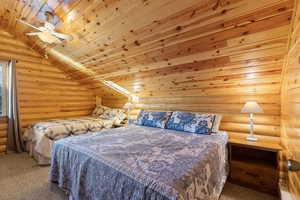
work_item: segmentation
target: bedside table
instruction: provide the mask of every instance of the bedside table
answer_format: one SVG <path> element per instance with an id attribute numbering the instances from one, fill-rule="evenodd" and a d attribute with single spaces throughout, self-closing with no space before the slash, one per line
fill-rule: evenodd
<path id="1" fill-rule="evenodd" d="M 268 194 L 278 195 L 279 174 L 278 161 L 278 152 L 282 150 L 281 146 L 277 144 L 264 143 L 260 141 L 252 142 L 240 139 L 230 139 L 228 143 L 229 151 L 229 165 L 230 163 L 229 182 L 230 182 L 247 187 L 263 192 L 270 193 Z"/>

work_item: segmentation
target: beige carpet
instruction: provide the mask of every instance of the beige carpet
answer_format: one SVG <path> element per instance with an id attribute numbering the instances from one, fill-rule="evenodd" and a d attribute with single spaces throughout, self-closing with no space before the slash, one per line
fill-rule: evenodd
<path id="1" fill-rule="evenodd" d="M 0 156 L 0 200 L 66 200 L 68 199 L 64 193 L 58 188 L 53 184 L 49 183 L 48 178 L 48 167 L 43 167 L 37 166 L 35 162 L 25 153 L 20 154 L 11 154 L 3 156 Z M 227 183 L 221 196 L 220 200 L 276 200 L 277 198 L 245 188 L 235 185 Z"/>

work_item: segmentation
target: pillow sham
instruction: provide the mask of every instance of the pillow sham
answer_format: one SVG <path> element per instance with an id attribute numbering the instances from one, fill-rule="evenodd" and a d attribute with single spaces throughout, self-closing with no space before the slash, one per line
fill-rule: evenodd
<path id="1" fill-rule="evenodd" d="M 115 120 L 113 119 L 117 116 L 118 112 L 118 109 L 107 109 L 109 110 L 105 110 L 99 117 L 102 119 L 111 120 Z"/>
<path id="2" fill-rule="evenodd" d="M 144 110 L 141 110 L 139 114 L 135 123 L 138 125 L 142 125 L 143 123 Z"/>
<path id="3" fill-rule="evenodd" d="M 167 112 L 155 111 L 146 111 L 142 110 L 139 115 L 137 120 L 137 124 L 140 125 L 152 127 L 161 128 L 165 128 L 167 123 L 172 113 L 173 112 L 165 111 Z"/>
<path id="4" fill-rule="evenodd" d="M 92 116 L 96 117 L 100 117 L 106 110 L 110 110 L 111 108 L 105 106 L 99 105 L 97 105 L 94 110 L 92 114 Z"/>
<path id="5" fill-rule="evenodd" d="M 119 124 L 123 122 L 127 117 L 127 116 L 124 109 L 116 109 L 105 106 L 99 105 L 97 105 L 92 114 L 92 116 L 97 117 L 101 118 L 99 119 L 110 120 L 114 120 L 114 124 Z"/>
<path id="6" fill-rule="evenodd" d="M 122 109 L 108 109 L 104 111 L 102 115 L 100 115 L 101 120 L 102 119 L 109 120 L 114 120 L 114 124 L 119 124 L 125 120 L 127 116 L 125 113 L 126 112 Z"/>
<path id="7" fill-rule="evenodd" d="M 208 135 L 212 133 L 213 131 L 214 126 L 215 122 L 216 114 L 205 114 L 186 112 L 181 112 L 175 111 L 177 112 L 173 112 L 171 117 L 170 118 L 167 123 L 167 129 L 170 129 L 180 131 L 202 134 L 206 134 Z"/>

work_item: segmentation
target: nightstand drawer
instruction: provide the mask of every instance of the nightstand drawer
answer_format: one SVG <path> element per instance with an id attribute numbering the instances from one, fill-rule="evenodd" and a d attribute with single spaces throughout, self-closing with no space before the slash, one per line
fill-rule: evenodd
<path id="1" fill-rule="evenodd" d="M 263 165 L 258 163 L 254 163 L 242 161 L 236 161 L 232 160 L 231 163 L 231 174 L 230 181 L 238 184 L 258 190 L 264 192 L 271 193 L 275 195 L 277 195 L 278 191 L 278 171 L 276 168 L 268 166 Z"/>
<path id="2" fill-rule="evenodd" d="M 237 184 L 254 189 L 259 191 L 268 193 L 278 195 L 279 171 L 278 169 L 277 152 L 272 149 L 264 148 L 258 148 L 255 146 L 246 145 L 242 145 L 235 143 L 229 143 L 229 152 L 230 170 L 229 181 L 233 183 Z"/>

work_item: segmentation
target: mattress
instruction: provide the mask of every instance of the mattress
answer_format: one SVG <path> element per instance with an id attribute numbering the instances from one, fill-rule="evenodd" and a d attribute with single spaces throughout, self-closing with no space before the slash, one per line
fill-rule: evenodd
<path id="1" fill-rule="evenodd" d="M 55 119 L 43 122 L 35 123 L 28 127 L 24 134 L 27 149 L 32 157 L 41 165 L 49 165 L 51 156 L 53 142 L 58 140 L 64 138 L 88 133 L 110 128 L 113 126 L 114 122 L 113 120 L 107 120 L 89 116 L 83 116 L 81 117 L 72 118 L 64 119 Z"/>
<path id="2" fill-rule="evenodd" d="M 71 200 L 81 200 L 85 199 L 94 200 L 98 199 L 121 200 L 127 199 L 136 200 L 181 200 L 185 199 L 210 200 L 218 199 L 224 185 L 227 173 L 226 172 L 227 161 L 226 156 L 226 147 L 228 136 L 223 132 L 213 135 L 202 135 L 163 129 L 146 127 L 142 126 L 130 125 L 130 126 L 102 131 L 56 141 L 53 146 L 52 159 L 50 171 L 50 181 L 58 183 L 59 187 L 69 192 Z"/>

